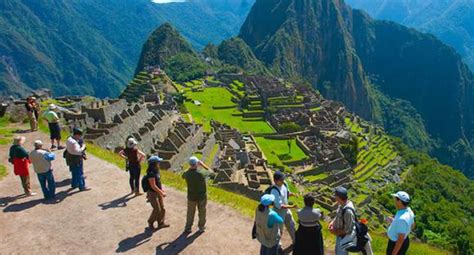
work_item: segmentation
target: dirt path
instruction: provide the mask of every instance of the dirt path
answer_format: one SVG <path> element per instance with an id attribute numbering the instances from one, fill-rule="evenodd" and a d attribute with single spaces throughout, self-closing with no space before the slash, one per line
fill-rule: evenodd
<path id="1" fill-rule="evenodd" d="M 165 204 L 167 212 L 167 220 L 171 227 L 151 234 L 144 231 L 151 208 L 145 201 L 145 196 L 135 197 L 129 196 L 128 174 L 115 166 L 90 155 L 85 164 L 86 182 L 93 190 L 85 192 L 70 191 L 70 174 L 62 157 L 62 152 L 57 152 L 57 158 L 53 165 L 56 181 L 58 185 L 57 191 L 58 203 L 44 203 L 36 175 L 30 169 L 32 189 L 39 194 L 33 197 L 18 197 L 22 192 L 19 178 L 14 176 L 6 158 L 8 148 L 0 147 L 1 160 L 9 167 L 9 175 L 0 182 L 0 236 L 0 254 L 105 254 L 124 252 L 139 254 L 258 254 L 259 244 L 249 237 L 253 220 L 242 216 L 230 208 L 210 202 L 208 206 L 208 230 L 202 236 L 194 232 L 187 237 L 181 235 L 184 225 L 186 202 L 185 194 L 165 186 L 167 193 Z M 39 133 L 25 134 L 27 138 L 26 148 L 31 150 L 33 140 L 40 138 L 47 142 L 47 136 Z"/>

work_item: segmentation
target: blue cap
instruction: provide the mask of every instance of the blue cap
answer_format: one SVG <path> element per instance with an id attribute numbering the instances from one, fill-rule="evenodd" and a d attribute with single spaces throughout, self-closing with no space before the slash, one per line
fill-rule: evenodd
<path id="1" fill-rule="evenodd" d="M 189 163 L 189 164 L 193 166 L 197 165 L 200 161 L 197 157 L 193 156 L 191 158 L 190 156 Z"/>
<path id="2" fill-rule="evenodd" d="M 276 171 L 274 174 L 274 180 L 282 180 L 286 178 L 286 175 L 280 171 Z"/>
<path id="3" fill-rule="evenodd" d="M 345 199 L 349 198 L 348 197 L 348 193 L 347 189 L 341 186 L 335 189 L 335 195 L 340 198 Z"/>
<path id="4" fill-rule="evenodd" d="M 156 163 L 157 162 L 161 162 L 163 159 L 157 156 L 151 156 L 148 160 L 148 164 Z"/>
<path id="5" fill-rule="evenodd" d="M 275 198 L 276 197 L 272 194 L 266 194 L 262 196 L 260 200 L 260 203 L 265 206 L 268 206 L 274 202 Z"/>

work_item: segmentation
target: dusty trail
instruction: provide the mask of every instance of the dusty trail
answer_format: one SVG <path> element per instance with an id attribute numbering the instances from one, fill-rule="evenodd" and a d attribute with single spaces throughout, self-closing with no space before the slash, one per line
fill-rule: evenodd
<path id="1" fill-rule="evenodd" d="M 232 209 L 212 202 L 208 203 L 208 218 L 207 231 L 199 236 L 195 231 L 186 237 L 181 235 L 184 225 L 186 206 L 185 194 L 165 186 L 167 193 L 165 204 L 167 221 L 172 227 L 151 234 L 144 231 L 151 208 L 145 201 L 145 196 L 135 197 L 129 196 L 128 174 L 115 166 L 90 155 L 85 164 L 86 183 L 93 189 L 85 192 L 70 191 L 70 174 L 62 156 L 62 152 L 56 152 L 57 158 L 53 165 L 56 181 L 58 185 L 57 191 L 58 203 L 44 203 L 36 175 L 31 167 L 30 172 L 33 191 L 39 194 L 32 197 L 17 196 L 22 193 L 19 178 L 13 175 L 12 168 L 7 161 L 7 146 L 0 147 L 1 161 L 8 166 L 9 175 L 0 182 L 0 254 L 107 254 L 121 252 L 140 254 L 258 254 L 259 244 L 250 238 L 252 219 L 240 215 Z M 31 151 L 33 140 L 40 138 L 48 142 L 47 136 L 40 133 L 25 134 L 27 138 L 26 148 Z"/>

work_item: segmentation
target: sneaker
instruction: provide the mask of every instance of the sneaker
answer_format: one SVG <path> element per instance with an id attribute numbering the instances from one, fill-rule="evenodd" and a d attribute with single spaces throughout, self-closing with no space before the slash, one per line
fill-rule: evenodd
<path id="1" fill-rule="evenodd" d="M 89 187 L 85 187 L 82 189 L 79 190 L 82 191 L 88 191 L 92 189 Z"/>
<path id="2" fill-rule="evenodd" d="M 28 196 L 33 196 L 37 195 L 37 193 L 33 192 L 29 192 L 25 194 Z"/>
<path id="3" fill-rule="evenodd" d="M 192 230 L 190 229 L 185 229 L 183 232 L 183 233 L 188 234 L 192 232 Z"/>
<path id="4" fill-rule="evenodd" d="M 143 193 L 137 192 L 135 192 L 135 196 L 139 196 L 143 195 Z"/>
<path id="5" fill-rule="evenodd" d="M 62 150 L 66 148 L 63 146 L 58 146 L 57 148 L 58 150 Z"/>
<path id="6" fill-rule="evenodd" d="M 201 228 L 203 229 L 199 229 L 198 232 L 199 233 L 204 233 L 206 231 L 205 228 Z"/>
<path id="7" fill-rule="evenodd" d="M 49 148 L 54 149 L 58 148 L 55 146 L 57 145 L 53 145 Z"/>

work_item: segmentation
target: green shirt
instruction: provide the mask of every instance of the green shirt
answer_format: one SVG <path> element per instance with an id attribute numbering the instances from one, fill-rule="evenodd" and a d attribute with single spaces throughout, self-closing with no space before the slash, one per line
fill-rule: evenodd
<path id="1" fill-rule="evenodd" d="M 50 111 L 46 111 L 43 115 L 43 117 L 47 119 L 48 123 L 55 123 L 59 121 L 59 118 L 56 112 L 49 110 Z"/>
<path id="2" fill-rule="evenodd" d="M 207 172 L 202 170 L 197 169 L 199 170 L 189 170 L 183 173 L 182 177 L 186 180 L 187 184 L 188 191 L 187 192 L 187 196 L 188 200 L 195 201 L 199 201 L 205 199 L 207 196 L 207 191 L 206 182 Z"/>

